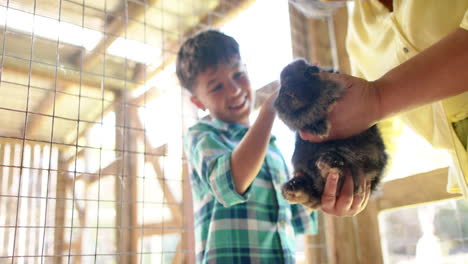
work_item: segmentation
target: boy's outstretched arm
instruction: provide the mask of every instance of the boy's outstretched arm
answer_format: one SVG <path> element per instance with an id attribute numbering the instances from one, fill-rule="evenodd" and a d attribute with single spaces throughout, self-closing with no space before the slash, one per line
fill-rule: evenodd
<path id="1" fill-rule="evenodd" d="M 259 172 L 265 157 L 270 139 L 271 131 L 276 114 L 273 105 L 274 101 L 277 96 L 277 92 L 274 92 L 263 104 L 256 120 L 249 129 L 239 144 L 232 153 L 231 160 L 231 165 L 233 181 L 237 192 L 240 194 L 244 194 Z"/>

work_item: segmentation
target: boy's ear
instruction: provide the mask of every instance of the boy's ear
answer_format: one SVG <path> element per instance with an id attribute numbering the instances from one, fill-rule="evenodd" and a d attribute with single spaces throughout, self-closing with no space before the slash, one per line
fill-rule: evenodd
<path id="1" fill-rule="evenodd" d="M 190 101 L 194 104 L 200 109 L 204 111 L 206 110 L 206 108 L 200 100 L 195 96 L 191 96 L 190 99 Z"/>

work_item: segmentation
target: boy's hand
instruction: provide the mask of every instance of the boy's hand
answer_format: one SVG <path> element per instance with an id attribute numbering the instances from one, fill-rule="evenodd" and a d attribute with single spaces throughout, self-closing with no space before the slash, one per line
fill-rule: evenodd
<path id="1" fill-rule="evenodd" d="M 269 97 L 267 97 L 263 103 L 262 108 L 266 108 L 266 109 L 271 111 L 275 111 L 274 104 L 275 101 L 278 96 L 279 90 L 275 90 Z"/>
<path id="2" fill-rule="evenodd" d="M 321 210 L 328 214 L 338 216 L 355 216 L 365 209 L 370 195 L 370 181 L 365 180 L 364 174 L 360 176 L 361 180 L 359 184 L 359 190 L 355 195 L 353 188 L 353 180 L 350 171 L 345 171 L 345 181 L 341 190 L 341 192 L 338 197 L 337 194 L 338 173 L 330 173 L 328 176 L 324 191 L 321 200 Z"/>

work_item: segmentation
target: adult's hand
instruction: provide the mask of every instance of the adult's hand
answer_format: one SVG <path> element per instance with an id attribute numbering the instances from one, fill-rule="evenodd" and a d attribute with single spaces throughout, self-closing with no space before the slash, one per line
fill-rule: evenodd
<path id="1" fill-rule="evenodd" d="M 329 79 L 339 83 L 345 87 L 345 91 L 342 97 L 336 101 L 327 117 L 329 122 L 329 134 L 323 138 L 302 130 L 299 133 L 302 139 L 316 142 L 320 142 L 328 140 L 346 138 L 360 133 L 373 125 L 380 117 L 380 101 L 377 89 L 374 89 L 374 84 L 363 79 L 344 74 L 330 73 L 319 73 L 321 79 Z"/>
<path id="2" fill-rule="evenodd" d="M 337 172 L 330 172 L 328 176 L 324 191 L 321 200 L 321 207 L 322 211 L 328 214 L 338 216 L 355 216 L 365 209 L 370 195 L 370 182 L 365 179 L 364 175 L 361 175 L 361 181 L 358 186 L 358 191 L 354 194 L 353 180 L 350 171 L 346 171 L 345 176 L 345 181 L 342 187 L 341 192 L 337 195 L 338 180 L 339 176 Z"/>

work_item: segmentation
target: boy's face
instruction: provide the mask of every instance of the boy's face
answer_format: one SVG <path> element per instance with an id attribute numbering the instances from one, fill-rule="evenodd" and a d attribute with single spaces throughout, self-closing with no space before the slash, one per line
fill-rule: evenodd
<path id="1" fill-rule="evenodd" d="M 203 110 L 208 109 L 212 117 L 226 122 L 237 123 L 248 125 L 249 121 L 249 117 L 253 104 L 253 94 L 250 85 L 250 81 L 244 66 L 239 60 L 235 60 L 231 63 L 227 64 L 221 64 L 216 67 L 209 68 L 197 77 L 191 100 L 197 107 Z"/>

